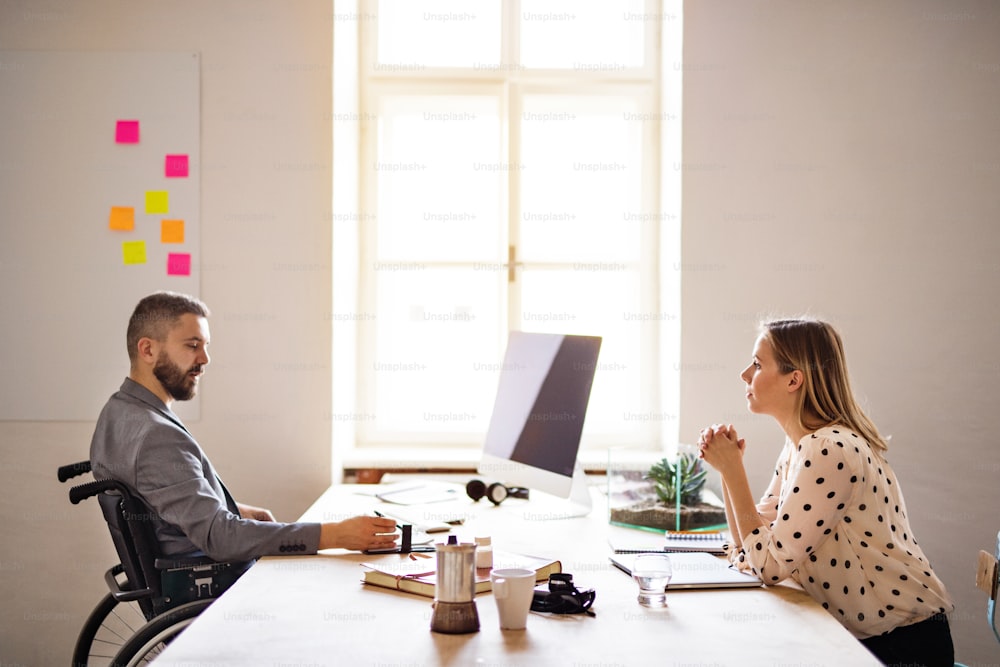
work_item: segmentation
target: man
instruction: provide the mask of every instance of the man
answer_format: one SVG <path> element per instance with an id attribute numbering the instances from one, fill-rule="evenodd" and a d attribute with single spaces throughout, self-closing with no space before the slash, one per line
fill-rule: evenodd
<path id="1" fill-rule="evenodd" d="M 209 360 L 208 308 L 196 298 L 169 292 L 159 292 L 141 299 L 131 316 L 126 334 L 131 371 L 118 392 L 112 395 L 99 417 L 91 445 L 90 460 L 96 479 L 115 478 L 130 487 L 150 507 L 163 556 L 176 556 L 203 553 L 217 561 L 239 561 L 267 555 L 300 555 L 337 547 L 357 550 L 390 548 L 396 541 L 394 520 L 360 515 L 340 522 L 312 523 L 279 523 L 268 510 L 235 502 L 200 446 L 171 409 L 172 401 L 192 399 Z"/>

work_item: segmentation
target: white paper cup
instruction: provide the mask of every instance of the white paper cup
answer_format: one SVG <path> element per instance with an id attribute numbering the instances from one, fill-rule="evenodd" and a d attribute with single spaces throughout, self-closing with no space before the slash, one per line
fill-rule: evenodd
<path id="1" fill-rule="evenodd" d="M 527 617 L 529 612 L 536 580 L 536 574 L 534 570 L 518 568 L 494 569 L 490 575 L 494 597 L 496 601 L 499 616 L 500 628 L 508 630 L 525 630 Z"/>

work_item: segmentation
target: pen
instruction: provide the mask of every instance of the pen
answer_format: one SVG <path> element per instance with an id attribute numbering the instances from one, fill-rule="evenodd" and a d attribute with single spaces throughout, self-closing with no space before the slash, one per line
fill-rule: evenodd
<path id="1" fill-rule="evenodd" d="M 402 530 L 402 523 L 393 517 L 389 517 L 382 513 L 377 510 L 372 510 L 376 517 L 381 518 L 389 518 L 393 520 L 397 523 L 395 530 L 400 531 Z"/>
<path id="2" fill-rule="evenodd" d="M 377 510 L 373 510 L 374 515 L 379 518 L 387 518 L 397 522 L 397 531 L 399 527 L 403 522 L 397 518 L 383 513 Z"/>

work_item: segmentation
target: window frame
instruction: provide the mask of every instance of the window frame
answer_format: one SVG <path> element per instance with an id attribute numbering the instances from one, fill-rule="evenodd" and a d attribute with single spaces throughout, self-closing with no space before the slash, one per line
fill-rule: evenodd
<path id="1" fill-rule="evenodd" d="M 374 69 L 376 0 L 334 0 L 334 201 L 332 207 L 334 284 L 331 323 L 333 331 L 333 404 L 331 408 L 335 479 L 353 452 L 387 450 L 407 444 L 414 455 L 440 456 L 440 449 L 427 447 L 430 442 L 452 448 L 471 450 L 479 447 L 464 434 L 432 434 L 359 441 L 375 416 L 366 410 L 364 372 L 358 369 L 358 359 L 371 358 L 366 331 L 376 319 L 369 307 L 372 283 L 362 278 L 372 245 L 365 243 L 375 220 L 373 179 L 365 179 L 360 172 L 375 159 L 373 133 L 372 96 L 432 83 L 438 91 L 458 93 L 512 87 L 521 88 L 517 96 L 506 91 L 500 96 L 502 110 L 510 103 L 507 118 L 519 123 L 519 103 L 526 91 L 557 92 L 566 88 L 561 70 L 532 70 L 527 74 L 519 68 L 507 67 L 519 47 L 516 39 L 502 40 L 501 70 L 512 76 L 502 81 L 494 71 L 439 68 L 407 72 L 404 81 L 392 71 Z M 646 255 L 640 261 L 659 274 L 651 277 L 656 288 L 642 308 L 649 308 L 654 321 L 641 332 L 650 358 L 640 382 L 646 383 L 653 374 L 655 393 L 640 415 L 656 427 L 644 435 L 645 441 L 627 444 L 640 448 L 665 449 L 676 447 L 679 380 L 678 358 L 679 349 L 680 165 L 680 0 L 646 0 L 647 13 L 661 20 L 646 20 L 646 65 L 642 69 L 583 73 L 575 79 L 591 90 L 606 90 L 650 80 L 650 70 L 660 78 L 646 94 L 660 95 L 649 104 L 659 122 L 644 123 L 644 140 L 660 149 L 644 151 L 643 209 L 649 211 L 653 242 L 643 244 Z M 520 175 L 509 169 L 506 217 L 514 245 L 519 224 L 511 224 L 520 211 Z M 521 4 L 518 0 L 504 2 L 504 30 L 518 18 Z M 511 139 L 509 125 L 501 133 L 510 149 L 509 164 L 519 164 L 518 141 Z M 520 323 L 520 304 L 508 299 L 508 315 L 513 329 Z M 587 446 L 604 447 L 615 443 L 606 437 Z M 443 76 L 456 75 L 459 86 L 451 85 Z M 651 52 L 659 58 L 658 67 L 651 67 Z"/>

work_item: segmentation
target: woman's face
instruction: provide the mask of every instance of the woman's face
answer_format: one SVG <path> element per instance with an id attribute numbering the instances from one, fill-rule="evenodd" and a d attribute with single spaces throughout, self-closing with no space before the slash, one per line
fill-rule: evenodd
<path id="1" fill-rule="evenodd" d="M 750 412 L 757 414 L 764 414 L 779 418 L 795 408 L 795 401 L 793 373 L 782 373 L 776 361 L 772 346 L 765 336 L 761 335 L 756 341 L 751 362 L 739 377 L 746 383 L 746 396 Z"/>

